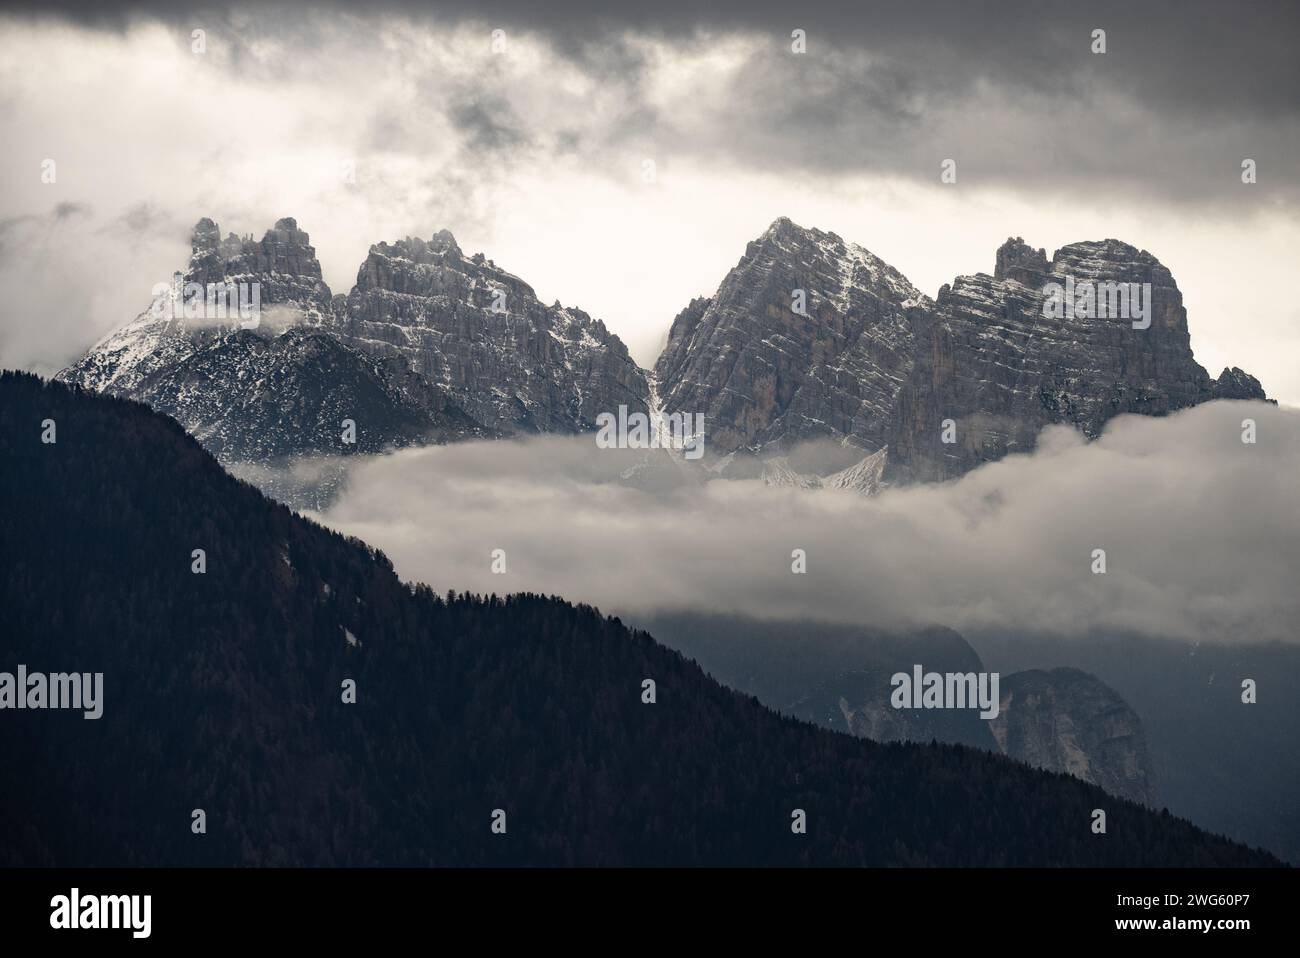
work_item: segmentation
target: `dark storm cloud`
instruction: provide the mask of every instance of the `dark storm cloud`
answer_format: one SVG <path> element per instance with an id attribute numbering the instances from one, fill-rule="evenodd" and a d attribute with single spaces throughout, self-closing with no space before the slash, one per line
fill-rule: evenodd
<path id="1" fill-rule="evenodd" d="M 500 97 L 469 96 L 452 103 L 449 111 L 450 117 L 464 137 L 464 145 L 473 152 L 495 153 L 501 151 L 513 151 L 526 145 L 529 138 L 522 125 L 516 123 L 509 104 Z"/>
<path id="2" fill-rule="evenodd" d="M 1289 47 L 1300 23 L 1298 4 L 1191 1 L 1063 3 L 1038 0 L 853 3 L 693 2 L 638 0 L 611 5 L 577 0 L 557 3 L 382 0 L 363 9 L 335 4 L 253 6 L 155 2 L 20 4 L 32 16 L 58 15 L 90 26 L 120 30 L 143 18 L 160 18 L 186 30 L 198 24 L 227 38 L 235 52 L 259 36 L 275 36 L 303 61 L 332 21 L 391 13 L 436 26 L 466 22 L 542 35 L 585 75 L 618 89 L 627 107 L 600 133 L 587 132 L 587 149 L 632 147 L 655 157 L 693 156 L 781 174 L 875 173 L 937 183 L 940 161 L 956 159 L 960 184 L 1013 186 L 1065 194 L 1089 187 L 1154 199 L 1221 203 L 1243 212 L 1294 204 L 1300 196 L 1300 64 Z M 697 91 L 704 118 L 690 124 L 646 101 L 644 80 L 654 67 L 628 33 L 657 37 L 685 50 L 734 33 L 766 39 L 725 79 Z M 500 152 L 529 142 L 527 123 L 514 123 L 500 103 L 476 102 L 461 93 L 448 112 L 474 150 Z M 1259 163 L 1260 183 L 1248 193 L 1241 190 L 1240 163 L 1247 157 Z M 1094 27 L 1107 30 L 1107 53 L 1095 56 L 1089 48 Z M 807 31 L 808 53 L 791 54 L 790 32 Z M 288 67 L 263 60 L 250 65 L 260 73 Z M 554 135 L 551 148 L 563 152 L 567 138 Z"/>
<path id="3" fill-rule="evenodd" d="M 164 0 L 113 3 L 40 0 L 9 5 L 10 9 L 33 15 L 60 15 L 84 24 L 118 30 L 141 16 L 188 24 L 204 18 L 220 23 L 232 9 L 255 11 L 257 20 L 282 29 L 307 29 L 307 12 L 392 12 L 416 18 L 494 22 L 548 34 L 563 47 L 609 66 L 608 51 L 588 46 L 626 29 L 680 37 L 702 30 L 760 30 L 785 39 L 793 27 L 808 30 L 811 44 L 831 42 L 877 53 L 916 58 L 938 92 L 988 77 L 1060 94 L 1079 91 L 1080 74 L 1071 65 L 1095 63 L 1102 80 L 1130 88 L 1152 105 L 1192 110 L 1221 109 L 1265 115 L 1296 114 L 1300 69 L 1291 47 L 1300 23 L 1300 4 L 1286 0 L 1177 0 L 1078 2 L 1059 0 L 1007 0 L 989 5 L 962 0 L 889 0 L 867 3 L 821 0 L 798 3 L 721 0 L 703 4 L 689 0 L 565 0 L 538 5 L 530 0 L 378 0 L 363 7 L 346 3 L 283 3 L 252 6 Z M 1105 61 L 1080 57 L 1078 38 L 1096 27 L 1107 29 L 1111 47 Z"/>

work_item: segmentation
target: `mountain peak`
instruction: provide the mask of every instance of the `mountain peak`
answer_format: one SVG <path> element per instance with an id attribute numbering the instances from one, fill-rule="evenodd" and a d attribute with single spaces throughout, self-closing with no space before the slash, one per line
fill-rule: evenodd
<path id="1" fill-rule="evenodd" d="M 1069 273 L 1097 278 L 1123 279 L 1137 273 L 1160 272 L 1160 279 L 1177 288 L 1169 272 L 1152 254 L 1117 239 L 1079 241 L 1065 245 L 1057 250 L 1051 260 L 1050 271 L 1057 274 Z"/>
<path id="2" fill-rule="evenodd" d="M 337 330 L 344 340 L 378 356 L 404 356 L 416 374 L 445 387 L 475 420 L 501 432 L 579 432 L 594 429 L 597 415 L 621 404 L 644 411 L 649 393 L 644 374 L 631 359 L 623 343 L 580 310 L 545 306 L 526 282 L 479 253 L 466 258 L 450 231 L 443 229 L 426 239 L 407 237 L 394 243 L 375 243 L 358 272 L 357 283 L 336 315 Z"/>
<path id="3" fill-rule="evenodd" d="M 834 233 L 829 233 L 813 227 L 805 227 L 784 216 L 778 216 L 755 242 L 762 243 L 772 240 L 799 243 L 820 243 L 828 241 L 835 244 L 846 245 L 840 236 Z"/>
<path id="4" fill-rule="evenodd" d="M 437 252 L 453 252 L 460 255 L 462 252 L 453 234 L 448 229 L 441 229 L 434 234 L 430 241 L 430 247 Z"/>
<path id="5" fill-rule="evenodd" d="M 370 246 L 370 257 L 389 258 L 395 254 L 400 257 L 415 262 L 428 264 L 436 260 L 459 270 L 462 268 L 444 261 L 449 253 L 455 260 L 464 259 L 463 253 L 450 230 L 443 229 L 436 232 L 427 240 L 422 237 L 407 235 L 393 242 L 381 241 Z M 480 253 L 470 260 L 476 262 L 484 261 Z"/>
<path id="6" fill-rule="evenodd" d="M 701 411 L 713 425 L 709 446 L 720 452 L 759 448 L 788 439 L 843 438 L 868 454 L 884 446 L 884 428 L 911 355 L 913 334 L 908 310 L 928 301 L 903 275 L 869 251 L 832 233 L 797 225 L 787 217 L 778 217 L 761 237 L 749 243 L 743 256 L 709 300 L 693 301 L 673 322 L 665 349 L 655 366 L 667 409 Z"/>
<path id="7" fill-rule="evenodd" d="M 314 261 L 314 251 L 310 245 L 310 239 L 309 234 L 300 228 L 295 218 L 291 217 L 285 217 L 277 220 L 273 228 L 265 232 L 262 245 L 272 244 L 297 250 L 310 252 L 310 258 Z M 319 266 L 316 273 L 319 275 Z"/>
<path id="8" fill-rule="evenodd" d="M 1031 286 L 1036 284 L 1041 276 L 1048 271 L 1048 262 L 1044 248 L 1035 249 L 1028 245 L 1020 236 L 1007 239 L 997 250 L 994 275 L 994 279 L 1001 280 L 1014 279 Z"/>
<path id="9" fill-rule="evenodd" d="M 193 254 L 198 255 L 204 252 L 216 250 L 220 243 L 220 231 L 217 223 L 208 217 L 201 217 L 191 230 L 191 246 Z"/>
<path id="10" fill-rule="evenodd" d="M 1276 404 L 1276 400 L 1267 400 L 1265 392 L 1259 380 L 1238 367 L 1225 367 L 1219 377 L 1212 384 L 1214 398 L 1221 399 L 1264 400 Z"/>
<path id="11" fill-rule="evenodd" d="M 1264 399 L 1264 391 L 1249 374 L 1230 369 L 1213 381 L 1191 354 L 1182 295 L 1169 271 L 1150 253 L 1113 238 L 1071 243 L 1052 256 L 1014 235 L 997 248 L 995 274 L 964 276 L 941 288 L 937 303 L 922 295 L 903 275 L 863 247 L 780 216 L 752 243 L 710 300 L 690 304 L 674 321 L 655 372 L 667 411 L 702 411 L 711 424 L 711 452 L 780 451 L 799 441 L 837 439 L 871 453 L 888 447 L 886 482 L 949 479 L 1011 452 L 1031 450 L 1043 425 L 1065 422 L 1094 437 L 1112 416 L 1125 412 L 1160 415 L 1215 398 Z M 1080 282 L 1141 285 L 1146 328 L 1099 316 L 1073 316 L 1067 330 L 1044 324 L 1044 284 L 1070 278 Z M 967 438 L 960 445 L 944 441 L 935 424 L 951 418 Z"/>

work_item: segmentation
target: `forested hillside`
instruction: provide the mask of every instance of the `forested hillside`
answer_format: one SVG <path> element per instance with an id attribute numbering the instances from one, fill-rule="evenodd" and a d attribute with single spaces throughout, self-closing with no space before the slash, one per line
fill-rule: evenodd
<path id="1" fill-rule="evenodd" d="M 723 865 L 1262 865 L 1276 860 L 1068 779 L 961 746 L 880 745 L 785 718 L 710 680 L 694 663 L 589 608 L 539 596 L 471 597 L 402 584 L 383 555 L 306 520 L 230 476 L 174 422 L 135 404 L 8 372 L 0 378 L 0 670 L 103 672 L 103 718 L 89 722 L 77 711 L 0 711 L 4 785 L 0 790 L 0 865 L 231 864 L 260 865 Z M 1090 830 L 1095 807 L 1107 811 L 1107 834 Z M 791 831 L 794 809 L 806 812 L 807 834 Z M 206 834 L 191 831 L 194 809 L 206 813 Z M 506 833 L 491 830 L 495 809 L 505 812 Z M 342 686 L 355 680 L 356 704 L 345 704 Z M 646 679 L 655 682 L 656 702 L 642 701 Z M 205 573 L 193 572 L 197 549 L 204 550 Z"/>

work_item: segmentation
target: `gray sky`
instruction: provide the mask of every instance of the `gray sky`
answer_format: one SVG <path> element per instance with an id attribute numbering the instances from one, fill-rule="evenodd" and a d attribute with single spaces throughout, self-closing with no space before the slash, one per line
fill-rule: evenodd
<path id="1" fill-rule="evenodd" d="M 51 372 L 148 304 L 151 287 L 185 262 L 189 226 L 209 214 L 225 229 L 258 233 L 289 214 L 311 233 L 331 287 L 346 293 L 370 243 L 451 228 L 466 252 L 482 251 L 532 284 L 544 300 L 580 306 L 604 320 L 650 366 L 674 314 L 694 295 L 711 293 L 751 240 L 780 214 L 868 246 L 931 295 L 956 274 L 992 270 L 994 249 L 1010 234 L 1051 250 L 1071 241 L 1115 237 L 1149 250 L 1169 266 L 1184 293 L 1196 356 L 1214 374 L 1229 363 L 1249 370 L 1281 401 L 1300 404 L 1300 306 L 1290 294 L 1300 242 L 1300 67 L 1290 48 L 1300 15 L 1296 3 L 1003 4 L 941 3 L 654 3 L 617 4 L 378 3 L 361 16 L 330 5 L 246 7 L 205 4 L 44 4 L 0 16 L 0 296 L 0 363 Z M 1257 160 L 1259 183 L 1241 184 L 1242 159 Z M 958 183 L 940 184 L 940 163 L 956 159 Z M 1090 52 L 1092 29 L 1106 29 L 1107 53 Z M 793 29 L 807 31 L 807 53 L 791 52 Z M 41 183 L 42 160 L 56 160 L 57 182 Z M 191 52 L 192 30 L 205 30 L 206 52 Z M 505 49 L 493 52 L 492 31 L 504 30 Z"/>

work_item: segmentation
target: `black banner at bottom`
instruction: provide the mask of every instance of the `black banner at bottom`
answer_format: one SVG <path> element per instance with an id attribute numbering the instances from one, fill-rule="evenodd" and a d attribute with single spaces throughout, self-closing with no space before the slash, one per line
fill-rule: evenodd
<path id="1" fill-rule="evenodd" d="M 5 942 L 41 939 L 94 947 L 117 942 L 214 945 L 285 941 L 333 945 L 418 935 L 432 943 L 461 932 L 485 944 L 642 940 L 687 934 L 737 943 L 804 943 L 826 931 L 826 921 L 869 942 L 874 934 L 909 927 L 928 944 L 947 940 L 991 943 L 1022 932 L 1049 933 L 1073 941 L 1131 938 L 1139 942 L 1206 940 L 1223 945 L 1295 933 L 1298 884 L 1295 870 L 715 870 L 29 869 L 0 871 L 0 917 Z"/>

